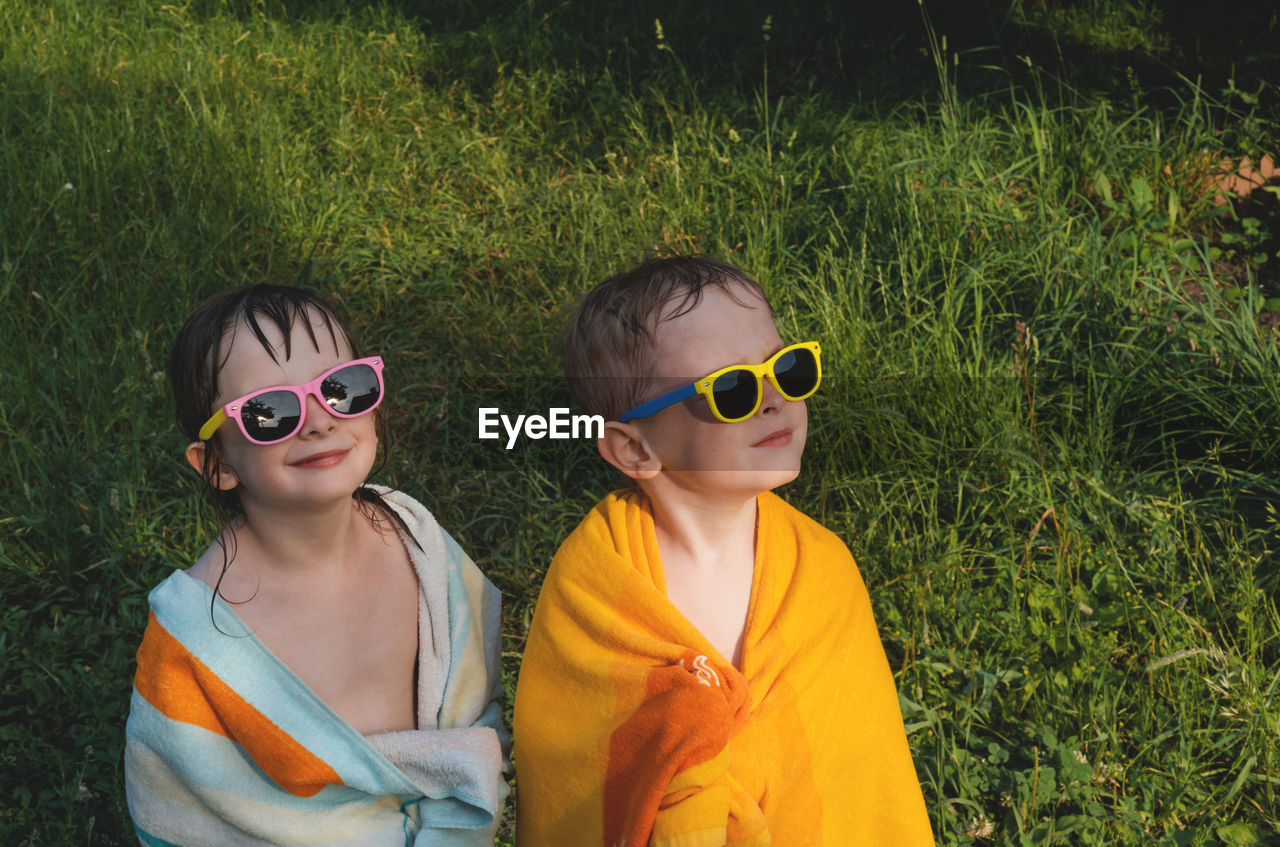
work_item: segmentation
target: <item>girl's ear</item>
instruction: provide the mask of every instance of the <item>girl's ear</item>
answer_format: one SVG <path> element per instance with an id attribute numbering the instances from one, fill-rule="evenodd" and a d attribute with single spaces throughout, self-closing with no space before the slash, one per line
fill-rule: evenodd
<path id="1" fill-rule="evenodd" d="M 635 425 L 609 421 L 604 424 L 604 432 L 597 440 L 597 450 L 605 460 L 629 477 L 639 480 L 653 478 L 661 471 L 661 463 L 645 441 L 641 431 Z"/>
<path id="2" fill-rule="evenodd" d="M 189 465 L 213 488 L 224 491 L 231 490 L 239 484 L 238 476 L 230 465 L 220 460 L 216 455 L 216 449 L 211 446 L 210 442 L 197 441 L 189 443 L 185 450 L 185 458 Z M 213 466 L 206 477 L 206 451 L 213 451 Z"/>

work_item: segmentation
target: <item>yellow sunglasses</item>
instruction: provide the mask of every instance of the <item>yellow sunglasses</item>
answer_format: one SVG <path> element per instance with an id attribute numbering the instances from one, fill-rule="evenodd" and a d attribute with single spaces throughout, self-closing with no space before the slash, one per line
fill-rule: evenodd
<path id="1" fill-rule="evenodd" d="M 813 341 L 786 346 L 760 365 L 733 365 L 718 370 L 699 380 L 639 405 L 624 414 L 620 419 L 622 423 L 651 416 L 670 406 L 699 394 L 705 397 L 712 412 L 719 421 L 730 423 L 743 421 L 753 416 L 761 406 L 763 398 L 763 380 L 768 379 L 781 396 L 790 401 L 803 400 L 816 392 L 821 380 L 820 343 Z"/>

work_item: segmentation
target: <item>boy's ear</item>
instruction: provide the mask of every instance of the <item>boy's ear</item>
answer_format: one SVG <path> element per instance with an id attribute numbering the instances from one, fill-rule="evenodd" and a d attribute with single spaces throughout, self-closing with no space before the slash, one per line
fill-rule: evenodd
<path id="1" fill-rule="evenodd" d="M 205 463 L 206 451 L 212 450 L 217 451 L 208 442 L 196 441 L 189 443 L 185 450 L 185 457 L 188 464 L 213 488 L 224 491 L 234 489 L 239 483 L 238 476 L 230 465 L 214 456 L 215 465 L 209 477 L 206 477 Z"/>
<path id="2" fill-rule="evenodd" d="M 605 460 L 629 477 L 636 479 L 650 479 L 657 475 L 661 469 L 661 463 L 649 448 L 640 431 L 635 425 L 610 421 L 605 423 L 603 433 L 597 440 L 597 450 Z"/>

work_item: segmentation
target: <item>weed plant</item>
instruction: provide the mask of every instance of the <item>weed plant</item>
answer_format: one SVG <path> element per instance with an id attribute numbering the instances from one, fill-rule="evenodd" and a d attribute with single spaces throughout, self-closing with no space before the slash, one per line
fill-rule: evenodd
<path id="1" fill-rule="evenodd" d="M 389 438 L 379 479 L 420 497 L 505 592 L 504 664 L 510 693 L 541 577 L 559 542 L 615 481 L 586 442 L 478 441 L 477 407 L 529 412 L 569 404 L 555 341 L 563 311 L 586 288 L 652 250 L 707 251 L 751 269 L 771 292 L 784 338 L 822 338 L 829 380 L 810 402 L 812 430 L 804 473 L 783 495 L 844 537 L 862 566 L 899 685 L 912 749 L 940 844 L 1275 844 L 1280 823 L 1280 515 L 1280 355 L 1261 269 L 1278 217 L 1214 205 L 1210 181 L 1221 159 L 1278 152 L 1276 90 L 1243 74 L 1276 58 L 1266 47 L 1229 79 L 1186 74 L 1171 87 L 1148 92 L 1140 59 L 1165 62 L 1161 84 L 1201 54 L 1180 53 L 1152 4 L 1099 0 L 1041 10 L 965 4 L 927 27 L 914 3 L 857 16 L 832 4 L 664 7 L 661 15 L 535 2 L 414 6 L 197 0 L 186 4 L 12 0 L 0 7 L 0 660 L 0 841 L 6 844 L 125 844 L 134 840 L 123 800 L 121 754 L 133 663 L 151 585 L 194 560 L 217 531 L 184 464 L 163 372 L 170 342 L 195 302 L 226 286 L 262 281 L 306 284 L 344 307 L 368 347 L 387 357 Z M 1049 27 L 1104 57 L 1086 69 L 1031 36 Z"/>

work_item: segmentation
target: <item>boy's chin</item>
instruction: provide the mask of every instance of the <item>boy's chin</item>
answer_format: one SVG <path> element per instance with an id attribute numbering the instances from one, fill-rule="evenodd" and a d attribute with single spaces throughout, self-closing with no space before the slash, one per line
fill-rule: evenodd
<path id="1" fill-rule="evenodd" d="M 744 496 L 755 496 L 787 484 L 795 480 L 799 474 L 799 467 L 793 468 L 761 469 L 703 469 L 691 472 L 685 472 L 680 476 L 685 476 L 685 484 L 693 483 L 692 487 L 706 494 L 738 494 Z"/>
<path id="2" fill-rule="evenodd" d="M 799 466 L 794 468 L 775 470 L 761 473 L 761 475 L 767 477 L 766 481 L 767 485 L 761 489 L 761 493 L 777 488 L 792 482 L 799 476 L 800 470 Z"/>

